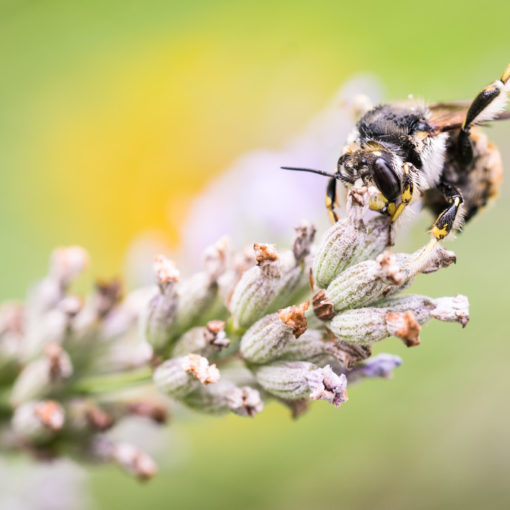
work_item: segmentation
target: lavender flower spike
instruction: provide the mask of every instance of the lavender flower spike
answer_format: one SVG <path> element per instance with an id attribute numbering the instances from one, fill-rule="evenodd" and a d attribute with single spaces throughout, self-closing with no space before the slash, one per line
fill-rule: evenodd
<path id="1" fill-rule="evenodd" d="M 155 286 L 134 291 L 123 300 L 120 284 L 102 286 L 87 300 L 69 293 L 69 285 L 86 264 L 87 256 L 83 249 L 71 248 L 55 251 L 50 273 L 23 304 L 0 308 L 0 449 L 25 450 L 42 456 L 81 455 L 83 460 L 105 460 L 116 463 L 126 472 L 143 481 L 156 475 L 157 464 L 137 446 L 108 440 L 105 433 L 129 415 L 146 416 L 160 425 L 167 420 L 167 407 L 176 401 L 194 412 L 254 418 L 271 398 L 288 406 L 296 417 L 307 409 L 311 400 L 324 400 L 337 407 L 347 400 L 347 385 L 366 378 L 388 378 L 401 363 L 400 357 L 384 353 L 371 358 L 371 345 L 393 335 L 402 339 L 408 347 L 418 345 L 421 326 L 431 319 L 468 324 L 470 306 L 465 296 L 434 298 L 412 294 L 401 296 L 397 293 L 410 286 L 417 275 L 441 270 L 455 261 L 455 255 L 435 243 L 409 254 L 391 253 L 387 246 L 390 237 L 388 218 L 368 212 L 372 190 L 360 188 L 349 192 L 347 214 L 330 228 L 319 243 L 314 244 L 315 228 L 310 222 L 301 222 L 289 247 L 278 253 L 272 245 L 253 243 L 252 255 L 230 253 L 225 237 L 205 251 L 203 270 L 182 280 L 172 261 L 161 255 L 154 258 Z"/>

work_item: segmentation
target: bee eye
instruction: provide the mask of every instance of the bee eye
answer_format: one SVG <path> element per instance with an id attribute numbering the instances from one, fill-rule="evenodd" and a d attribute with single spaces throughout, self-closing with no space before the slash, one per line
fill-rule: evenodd
<path id="1" fill-rule="evenodd" d="M 397 177 L 393 171 L 382 158 L 377 158 L 373 165 L 373 177 L 376 185 L 387 200 L 394 201 L 400 193 L 400 183 Z"/>

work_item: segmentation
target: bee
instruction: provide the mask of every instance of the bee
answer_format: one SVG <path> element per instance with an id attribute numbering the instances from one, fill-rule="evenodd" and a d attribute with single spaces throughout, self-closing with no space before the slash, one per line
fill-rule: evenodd
<path id="1" fill-rule="evenodd" d="M 337 171 L 333 173 L 304 168 L 282 167 L 283 169 L 310 172 L 329 177 L 326 193 L 326 206 L 331 219 L 335 222 L 339 220 L 335 210 L 338 180 L 348 187 L 355 185 L 376 186 L 380 194 L 370 201 L 370 208 L 389 217 L 390 225 L 396 221 L 411 203 L 421 199 L 424 208 L 429 209 L 436 217 L 431 230 L 433 242 L 442 241 L 452 230 L 457 231 L 497 194 L 502 180 L 502 163 L 499 151 L 477 127 L 490 121 L 510 119 L 510 112 L 504 112 L 510 89 L 510 63 L 500 79 L 487 86 L 470 102 L 426 104 L 411 100 L 379 105 L 366 112 L 358 122 L 338 161 Z"/>

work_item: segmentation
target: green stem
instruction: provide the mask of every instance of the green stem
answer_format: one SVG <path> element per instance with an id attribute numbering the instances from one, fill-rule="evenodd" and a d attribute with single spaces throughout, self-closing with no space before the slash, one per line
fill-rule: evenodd
<path id="1" fill-rule="evenodd" d="M 71 393 L 79 393 L 88 395 L 93 394 L 97 394 L 111 392 L 125 389 L 130 386 L 152 381 L 152 370 L 149 366 L 138 369 L 127 372 L 121 372 L 112 374 L 90 377 L 79 379 L 72 385 Z"/>

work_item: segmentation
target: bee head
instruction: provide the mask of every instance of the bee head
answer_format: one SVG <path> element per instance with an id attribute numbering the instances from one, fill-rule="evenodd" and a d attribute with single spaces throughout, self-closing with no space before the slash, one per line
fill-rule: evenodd
<path id="1" fill-rule="evenodd" d="M 398 157 L 391 152 L 387 150 L 379 148 L 368 147 L 366 148 L 348 151 L 341 156 L 338 161 L 338 173 L 343 181 L 347 183 L 353 184 L 360 180 L 366 185 L 375 185 L 387 200 L 391 202 L 395 200 L 401 192 L 400 168 L 401 164 Z"/>

